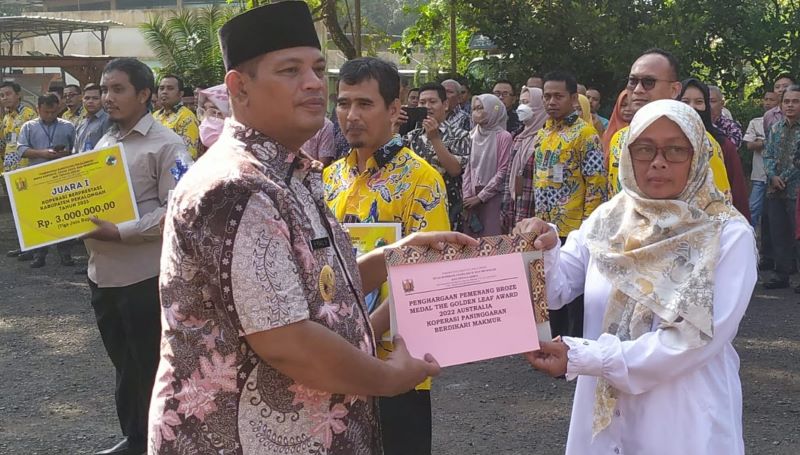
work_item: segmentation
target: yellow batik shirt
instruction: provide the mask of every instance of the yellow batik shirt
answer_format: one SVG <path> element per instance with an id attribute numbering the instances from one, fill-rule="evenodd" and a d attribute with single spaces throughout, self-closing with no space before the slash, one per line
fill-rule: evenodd
<path id="1" fill-rule="evenodd" d="M 194 113 L 188 108 L 179 103 L 172 110 L 161 109 L 153 113 L 153 117 L 162 124 L 176 133 L 182 138 L 193 160 L 197 159 L 199 144 L 199 123 Z"/>
<path id="2" fill-rule="evenodd" d="M 630 127 L 625 127 L 617 132 L 613 137 L 610 143 L 608 183 L 608 187 L 609 199 L 621 191 L 621 187 L 619 179 L 619 159 L 621 152 L 624 148 L 628 133 Z M 720 146 L 714 138 L 706 131 L 707 139 L 712 148 L 712 152 L 709 163 L 715 185 L 725 196 L 729 200 L 731 200 L 731 189 Z"/>
<path id="3" fill-rule="evenodd" d="M 74 113 L 68 108 L 61 116 L 61 118 L 70 122 L 76 127 L 85 116 L 85 108 L 81 105 L 78 110 Z"/>
<path id="4" fill-rule="evenodd" d="M 1 126 L 0 124 L 0 137 L 5 145 L 2 158 L 4 162 L 5 155 L 16 152 L 17 148 L 19 134 L 23 124 L 38 117 L 37 113 L 34 109 L 20 104 L 16 110 L 10 112 L 6 112 Z M 9 171 L 28 166 L 28 158 L 23 158 L 12 167 L 3 170 Z"/>
<path id="5" fill-rule="evenodd" d="M 576 113 L 561 120 L 548 119 L 543 129 L 538 132 L 534 147 L 535 172 L 533 185 L 534 211 L 536 217 L 557 226 L 559 237 L 565 237 L 571 232 L 580 228 L 583 221 L 601 204 L 606 201 L 606 172 L 604 166 L 604 158 L 599 137 L 594 127 L 578 117 Z"/>
<path id="6" fill-rule="evenodd" d="M 406 236 L 419 231 L 450 231 L 450 225 L 445 184 L 440 173 L 410 149 L 403 146 L 401 138 L 397 136 L 367 159 L 365 172 L 358 172 L 357 152 L 353 150 L 346 156 L 336 161 L 326 168 L 323 173 L 324 190 L 326 202 L 338 221 L 346 223 L 376 222 L 401 223 L 402 235 Z M 384 359 L 393 348 L 391 342 L 384 341 L 378 344 L 378 356 Z M 425 391 L 430 389 L 430 378 L 416 388 Z"/>

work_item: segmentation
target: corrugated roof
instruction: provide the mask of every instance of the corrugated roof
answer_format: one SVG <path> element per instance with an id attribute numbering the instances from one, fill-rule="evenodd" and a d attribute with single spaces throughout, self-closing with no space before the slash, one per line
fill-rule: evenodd
<path id="1" fill-rule="evenodd" d="M 88 32 L 106 30 L 112 27 L 123 26 L 123 24 L 118 22 L 109 20 L 103 21 L 90 21 L 61 18 L 38 16 L 5 16 L 0 18 L 0 33 L 9 36 L 13 36 L 14 39 L 21 39 L 52 34 L 62 32 Z"/>

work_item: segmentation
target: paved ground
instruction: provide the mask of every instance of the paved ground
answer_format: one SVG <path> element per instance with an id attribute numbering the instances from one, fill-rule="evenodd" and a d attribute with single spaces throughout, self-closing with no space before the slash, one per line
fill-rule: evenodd
<path id="1" fill-rule="evenodd" d="M 113 404 L 113 374 L 94 323 L 84 276 L 75 275 L 73 269 L 50 264 L 36 272 L 12 259 L 0 257 L 0 434 L 0 455 L 83 454 L 112 445 L 119 436 Z M 434 454 L 563 454 L 574 385 L 547 378 L 533 370 L 518 356 L 447 369 L 434 384 Z M 735 344 L 742 358 L 745 438 L 749 454 L 800 455 L 800 297 L 789 291 L 766 292 L 758 287 Z M 9 214 L 0 214 L 0 252 L 12 249 L 17 243 Z"/>

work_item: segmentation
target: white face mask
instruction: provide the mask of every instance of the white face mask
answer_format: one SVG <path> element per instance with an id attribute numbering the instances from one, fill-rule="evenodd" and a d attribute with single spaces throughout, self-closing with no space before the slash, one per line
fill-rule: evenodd
<path id="1" fill-rule="evenodd" d="M 521 104 L 517 107 L 516 111 L 520 121 L 527 124 L 533 117 L 534 113 L 531 107 L 526 104 Z"/>

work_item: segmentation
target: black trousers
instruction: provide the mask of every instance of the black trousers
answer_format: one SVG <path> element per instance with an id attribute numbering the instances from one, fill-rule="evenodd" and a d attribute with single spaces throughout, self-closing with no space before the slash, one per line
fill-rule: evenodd
<path id="1" fill-rule="evenodd" d="M 759 253 L 760 253 L 760 258 L 766 261 L 773 261 L 772 240 L 771 242 L 769 215 L 768 217 L 769 210 L 767 206 L 767 199 L 765 195 L 764 206 L 762 210 L 760 224 L 761 222 L 760 241 L 761 241 Z"/>
<path id="2" fill-rule="evenodd" d="M 581 295 L 560 309 L 549 311 L 551 331 L 553 337 L 561 336 L 582 337 L 583 333 L 584 309 L 584 297 Z M 563 237 L 560 239 L 562 247 L 567 238 Z"/>
<path id="3" fill-rule="evenodd" d="M 384 397 L 380 398 L 380 413 L 383 441 L 384 455 L 430 455 L 432 450 L 432 424 L 430 390 L 413 390 L 404 394 L 388 398 Z"/>
<path id="4" fill-rule="evenodd" d="M 146 442 L 149 405 L 159 359 L 160 339 L 160 308 L 158 282 L 158 276 L 129 286 L 112 288 L 100 288 L 90 280 L 91 300 L 98 326 L 104 345 L 116 371 L 115 401 L 122 434 L 134 443 Z"/>
<path id="5" fill-rule="evenodd" d="M 772 254 L 775 264 L 775 276 L 779 279 L 788 279 L 790 275 L 796 271 L 796 259 L 797 261 L 795 234 L 796 218 L 796 199 L 773 197 L 768 196 L 766 201 L 769 218 L 770 239 L 772 244 Z"/>

